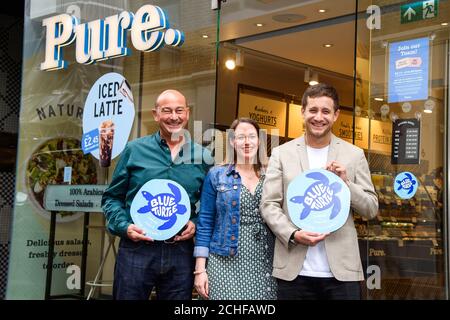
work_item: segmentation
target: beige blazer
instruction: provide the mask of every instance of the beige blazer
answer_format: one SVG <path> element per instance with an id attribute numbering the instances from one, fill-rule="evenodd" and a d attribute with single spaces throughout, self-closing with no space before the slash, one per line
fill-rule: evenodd
<path id="1" fill-rule="evenodd" d="M 289 242 L 290 235 L 297 229 L 288 216 L 286 193 L 289 183 L 300 173 L 309 169 L 308 159 L 304 136 L 298 138 L 273 149 L 266 174 L 260 208 L 262 216 L 276 237 L 273 267 L 273 277 L 289 281 L 293 280 L 299 275 L 307 252 L 308 246 L 301 244 L 293 244 Z M 327 163 L 334 160 L 346 167 L 351 195 L 351 209 L 366 218 L 370 219 L 376 217 L 378 210 L 378 199 L 372 183 L 369 168 L 363 150 L 333 135 L 329 147 Z M 364 279 L 358 244 L 357 235 L 353 220 L 352 212 L 350 212 L 348 219 L 342 227 L 328 236 L 325 240 L 325 247 L 330 268 L 335 278 L 341 281 L 359 281 Z"/>

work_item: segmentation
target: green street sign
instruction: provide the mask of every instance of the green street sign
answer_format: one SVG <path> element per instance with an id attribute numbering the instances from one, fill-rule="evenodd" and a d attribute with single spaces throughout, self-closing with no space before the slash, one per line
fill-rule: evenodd
<path id="1" fill-rule="evenodd" d="M 435 18 L 438 14 L 439 0 L 429 0 L 427 1 L 422 1 L 411 3 L 401 5 L 401 24 L 418 21 Z"/>

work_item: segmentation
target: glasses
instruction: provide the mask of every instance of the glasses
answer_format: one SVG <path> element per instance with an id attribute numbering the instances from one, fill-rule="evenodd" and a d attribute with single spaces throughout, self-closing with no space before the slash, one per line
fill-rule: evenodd
<path id="1" fill-rule="evenodd" d="M 170 115 L 174 113 L 174 112 L 178 115 L 182 115 L 186 113 L 187 108 L 183 107 L 178 107 L 174 109 L 167 107 L 161 107 L 160 112 L 164 115 Z"/>
<path id="2" fill-rule="evenodd" d="M 237 135 L 235 138 L 236 141 L 240 143 L 244 142 L 247 138 L 249 142 L 254 142 L 258 140 L 258 136 L 254 134 L 246 136 L 244 135 Z"/>

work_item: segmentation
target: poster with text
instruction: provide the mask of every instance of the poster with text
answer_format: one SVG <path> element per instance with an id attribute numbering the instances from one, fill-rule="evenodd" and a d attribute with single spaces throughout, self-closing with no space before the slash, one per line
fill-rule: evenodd
<path id="1" fill-rule="evenodd" d="M 424 100 L 428 99 L 429 69 L 429 37 L 391 43 L 389 46 L 389 68 L 388 91 L 388 102 L 390 103 L 420 100 Z"/>
<path id="2" fill-rule="evenodd" d="M 99 162 L 101 167 L 109 167 L 112 160 L 122 152 L 128 140 L 133 124 L 135 113 L 133 97 L 129 83 L 122 75 L 113 72 L 104 75 L 95 82 L 90 91 L 86 100 L 83 115 L 83 129 L 82 146 L 83 152 L 92 154 Z"/>

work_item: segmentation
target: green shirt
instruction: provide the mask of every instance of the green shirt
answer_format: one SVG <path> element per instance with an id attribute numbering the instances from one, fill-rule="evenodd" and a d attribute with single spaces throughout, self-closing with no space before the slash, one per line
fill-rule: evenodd
<path id="1" fill-rule="evenodd" d="M 145 183 L 153 179 L 168 179 L 176 182 L 183 186 L 189 196 L 191 204 L 191 221 L 196 218 L 195 204 L 199 200 L 202 185 L 206 174 L 213 162 L 210 152 L 198 144 L 188 141 L 183 145 L 177 157 L 172 162 L 171 152 L 167 144 L 158 131 L 157 133 L 137 139 L 128 143 L 124 150 L 116 167 L 110 184 L 102 198 L 102 207 L 107 220 L 107 227 L 112 234 L 125 237 L 129 225 L 133 223 L 130 214 L 131 204 L 136 194 Z"/>

